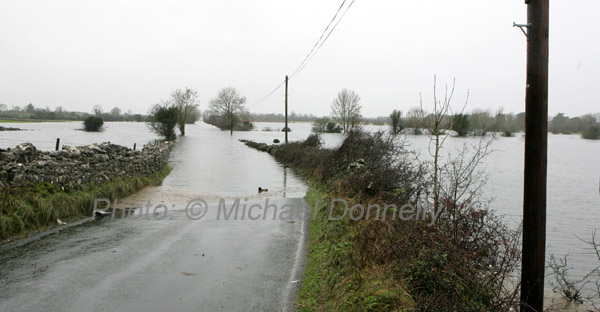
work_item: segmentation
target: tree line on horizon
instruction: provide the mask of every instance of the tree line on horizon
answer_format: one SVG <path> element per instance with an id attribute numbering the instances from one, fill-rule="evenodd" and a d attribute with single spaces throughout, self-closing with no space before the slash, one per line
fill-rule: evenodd
<path id="1" fill-rule="evenodd" d="M 36 107 L 31 103 L 22 108 L 15 106 L 9 110 L 0 112 L 0 118 L 19 120 L 84 120 L 91 116 L 99 118 L 103 121 L 147 122 L 152 130 L 158 126 L 158 134 L 167 138 L 174 139 L 175 131 L 169 131 L 170 125 L 179 126 L 180 134 L 185 135 L 185 124 L 193 124 L 202 117 L 204 122 L 216 126 L 222 130 L 237 131 L 253 130 L 252 122 L 283 122 L 285 118 L 284 114 L 266 113 L 249 113 L 246 104 L 247 99 L 234 88 L 224 88 L 210 101 L 208 110 L 202 114 L 199 109 L 198 92 L 189 88 L 174 90 L 168 101 L 162 101 L 152 106 L 148 115 L 132 114 L 130 109 L 124 113 L 120 107 L 114 107 L 106 113 L 100 105 L 93 106 L 92 113 L 68 111 L 59 106 L 52 110 L 48 107 L 42 108 Z M 351 90 L 343 89 L 338 94 L 331 106 L 332 111 L 330 116 L 320 117 L 310 114 L 300 114 L 293 112 L 288 117 L 289 122 L 313 122 L 313 132 L 345 133 L 357 126 L 365 124 L 378 125 L 388 125 L 392 133 L 422 134 L 423 124 L 427 122 L 428 114 L 419 107 L 413 107 L 405 113 L 401 110 L 393 110 L 389 116 L 365 117 L 361 115 L 360 96 Z M 512 136 L 516 133 L 525 132 L 525 113 L 505 113 L 499 108 L 495 113 L 490 110 L 475 109 L 469 113 L 460 113 L 444 116 L 442 124 L 444 129 L 454 131 L 455 136 L 481 136 L 490 133 L 499 133 L 504 136 Z M 600 114 L 587 114 L 572 118 L 561 112 L 549 119 L 549 132 L 556 134 L 579 134 L 586 139 L 600 139 Z M 165 111 L 174 106 L 170 114 Z"/>
<path id="2" fill-rule="evenodd" d="M 464 113 L 450 114 L 442 116 L 440 120 L 440 129 L 453 131 L 455 135 L 460 137 L 471 136 L 484 136 L 490 133 L 494 134 L 499 133 L 503 136 L 510 137 L 516 133 L 525 132 L 525 112 L 516 114 L 510 113 L 504 113 L 502 109 L 498 109 L 494 114 L 489 110 L 476 109 L 469 113 Z M 561 113 L 559 113 L 549 120 L 549 124 L 548 131 L 554 134 L 579 134 L 585 139 L 600 139 L 600 114 L 588 114 L 578 117 L 570 118 Z M 428 114 L 419 107 L 415 107 L 408 111 L 405 117 L 402 111 L 394 110 L 388 118 L 390 130 L 393 134 L 401 133 L 414 134 L 422 134 L 423 130 L 428 128 L 427 125 L 431 123 L 432 114 Z"/>
<path id="3" fill-rule="evenodd" d="M 125 112 L 119 107 L 114 107 L 109 111 L 105 113 L 101 105 L 95 105 L 91 113 L 65 110 L 62 106 L 58 106 L 53 110 L 49 107 L 39 108 L 41 107 L 36 107 L 31 103 L 30 103 L 22 108 L 19 106 L 14 106 L 8 110 L 0 112 L 0 118 L 11 120 L 43 120 L 54 121 L 58 120 L 73 121 L 81 121 L 90 116 L 94 116 L 99 117 L 106 121 L 120 121 L 141 122 L 145 121 L 146 116 L 141 114 L 134 114 L 129 110 Z"/>

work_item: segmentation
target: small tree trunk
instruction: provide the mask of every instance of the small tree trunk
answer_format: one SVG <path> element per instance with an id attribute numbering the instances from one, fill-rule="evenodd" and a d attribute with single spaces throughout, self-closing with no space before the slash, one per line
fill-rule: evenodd
<path id="1" fill-rule="evenodd" d="M 434 182 L 433 180 L 434 186 L 434 213 L 438 213 L 439 205 L 439 195 L 438 174 L 438 168 L 439 148 L 440 150 L 439 141 L 439 133 L 436 133 L 435 153 L 434 156 Z"/>
<path id="2" fill-rule="evenodd" d="M 179 127 L 181 135 L 181 136 L 185 136 L 185 123 L 181 123 Z"/>

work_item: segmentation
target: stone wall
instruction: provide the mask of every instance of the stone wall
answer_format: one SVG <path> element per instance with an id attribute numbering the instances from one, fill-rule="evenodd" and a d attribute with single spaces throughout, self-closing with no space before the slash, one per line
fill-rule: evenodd
<path id="1" fill-rule="evenodd" d="M 46 182 L 54 184 L 64 190 L 72 190 L 77 189 L 92 182 L 98 184 L 108 181 L 115 177 L 128 177 L 148 175 L 163 168 L 167 164 L 170 152 L 173 146 L 172 142 L 165 142 L 157 145 L 147 145 L 141 150 L 134 150 L 121 146 L 109 143 L 105 143 L 74 147 L 65 145 L 60 151 L 49 152 L 37 150 L 31 143 L 24 143 L 7 150 L 0 150 L 0 188 L 25 186 L 28 182 L 35 183 Z"/>

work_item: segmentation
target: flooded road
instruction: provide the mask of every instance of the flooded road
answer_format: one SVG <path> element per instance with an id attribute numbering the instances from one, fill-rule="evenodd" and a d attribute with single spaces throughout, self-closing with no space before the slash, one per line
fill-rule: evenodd
<path id="1" fill-rule="evenodd" d="M 231 253 L 226 256 L 234 260 L 261 248 L 289 248 L 280 254 L 264 253 L 258 257 L 288 263 L 286 268 L 279 271 L 279 280 L 283 280 L 292 273 L 293 246 L 302 239 L 300 222 L 272 221 L 259 222 L 202 220 L 190 222 L 182 212 L 188 200 L 199 197 L 214 205 L 221 197 L 246 199 L 261 202 L 267 197 L 285 201 L 294 201 L 304 195 L 307 186 L 289 169 L 275 162 L 270 155 L 244 146 L 238 139 L 246 139 L 270 144 L 276 138 L 283 142 L 282 123 L 255 123 L 256 131 L 228 133 L 202 123 L 186 127 L 187 136 L 179 138 L 170 160 L 173 170 L 160 187 L 148 188 L 126 199 L 126 205 L 144 205 L 149 199 L 155 204 L 177 205 L 173 211 L 175 220 L 134 222 L 130 220 L 90 225 L 61 232 L 29 245 L 6 252 L 0 251 L 0 275 L 0 311 L 10 311 L 20 303 L 36 302 L 38 297 L 64 304 L 70 295 L 57 289 L 47 293 L 58 297 L 41 297 L 36 291 L 50 286 L 77 291 L 86 291 L 111 274 L 135 269 L 142 270 L 125 279 L 150 278 L 155 271 L 143 271 L 155 261 L 166 261 L 172 253 L 178 261 L 188 261 L 188 256 L 170 248 L 196 248 L 191 245 L 181 245 L 179 236 L 169 236 L 184 227 L 183 235 L 200 237 L 215 245 L 214 252 L 232 248 L 229 240 L 239 241 L 238 250 L 248 250 L 239 255 Z M 547 260 L 553 254 L 559 257 L 570 254 L 571 274 L 574 279 L 579 279 L 599 265 L 596 254 L 578 238 L 590 239 L 600 220 L 599 180 L 600 176 L 600 141 L 583 140 L 577 135 L 549 135 L 548 175 Z M 493 144 L 494 152 L 483 161 L 482 168 L 491 174 L 482 194 L 492 210 L 506 218 L 506 222 L 515 227 L 521 222 L 523 190 L 523 134 L 511 138 L 498 137 Z M 139 146 L 155 138 L 142 123 L 108 123 L 103 133 L 90 133 L 74 130 L 81 127 L 81 123 L 32 123 L 17 125 L 28 131 L 9 131 L 0 133 L 0 147 L 13 147 L 18 143 L 31 141 L 43 149 L 53 149 L 56 137 L 61 137 L 61 142 L 85 144 L 110 140 L 129 147 L 135 143 Z M 134 255 L 113 259 L 112 247 L 123 245 L 141 255 L 150 254 L 158 248 L 166 253 L 157 255 L 146 263 L 137 261 Z M 76 267 L 85 258 L 91 261 L 78 267 L 87 273 L 77 276 L 91 285 L 72 289 L 67 285 L 78 285 L 76 281 L 57 277 L 66 274 L 62 263 Z M 429 142 L 426 136 L 405 136 L 410 149 L 419 152 L 426 157 Z M 290 141 L 305 139 L 311 132 L 311 123 L 291 123 Z M 127 287 L 119 291 L 129 294 L 129 300 L 114 301 L 120 304 L 126 301 L 130 304 L 151 300 L 138 300 L 133 294 L 145 299 L 143 289 L 155 287 L 149 279 L 134 293 Z M 453 138 L 446 141 L 444 156 L 465 144 L 474 144 L 479 141 L 476 137 Z M 345 137 L 340 134 L 323 134 L 324 146 L 338 146 Z M 185 275 L 169 270 L 176 281 L 189 282 L 199 275 Z M 188 287 L 216 287 L 212 281 L 202 280 Z M 164 287 L 181 291 L 178 283 L 168 279 Z M 388 130 L 382 126 L 363 126 L 368 131 Z M 281 284 L 275 295 L 282 299 L 286 285 Z M 257 195 L 257 187 L 269 188 L 269 192 Z M 235 299 L 209 297 L 216 302 L 220 300 L 231 301 Z M 221 237 L 225 229 L 234 236 Z M 231 292 L 246 293 L 244 287 Z M 226 267 L 229 260 L 219 259 Z M 264 301 L 277 302 L 273 297 Z M 212 267 L 210 272 L 221 272 Z M 245 257 L 248 263 L 255 260 Z M 98 274 L 88 278 L 86 274 Z"/>
<path id="2" fill-rule="evenodd" d="M 171 157 L 172 173 L 165 179 L 162 186 L 148 188 L 124 200 L 126 206 L 165 205 L 168 209 L 130 217 L 113 221 L 109 218 L 62 230 L 23 246 L 0 250 L 0 311 L 286 311 L 292 309 L 292 300 L 301 272 L 306 225 L 301 211 L 306 187 L 298 177 L 274 161 L 268 154 L 251 150 L 226 133 L 200 123 L 189 128 L 187 137 L 179 139 Z M 270 206 L 269 214 L 257 220 L 250 220 L 247 212 L 243 218 L 219 213 L 232 211 L 233 198 L 240 198 L 242 205 Z M 185 209 L 191 199 L 201 199 L 209 203 L 206 214 L 199 220 Z M 226 197 L 226 210 L 219 210 L 218 200 Z M 280 219 L 285 205 L 293 214 Z M 256 194 L 259 186 L 271 189 L 268 193 Z M 254 209 L 254 217 L 265 209 Z M 270 213 L 276 209 L 275 219 Z"/>

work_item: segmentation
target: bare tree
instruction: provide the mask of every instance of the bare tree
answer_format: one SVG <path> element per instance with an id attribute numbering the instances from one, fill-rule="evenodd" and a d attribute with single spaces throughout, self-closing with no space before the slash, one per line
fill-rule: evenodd
<path id="1" fill-rule="evenodd" d="M 413 134 L 418 135 L 422 134 L 421 127 L 422 124 L 421 119 L 421 108 L 419 107 L 412 107 L 408 112 L 406 116 L 406 123 L 407 127 L 411 128 Z"/>
<path id="2" fill-rule="evenodd" d="M 433 109 L 432 113 L 428 115 L 424 110 L 422 97 L 420 94 L 420 114 L 421 126 L 426 130 L 426 134 L 430 139 L 429 152 L 433 159 L 433 195 L 434 211 L 438 212 L 439 206 L 439 187 L 440 181 L 439 177 L 440 165 L 440 152 L 443 145 L 449 134 L 448 129 L 452 129 L 452 119 L 447 116 L 452 114 L 451 103 L 455 87 L 455 79 L 449 91 L 447 84 L 443 100 L 437 98 L 436 79 L 434 75 L 433 105 Z M 469 92 L 467 92 L 465 103 L 461 110 L 461 114 L 468 101 Z"/>
<path id="3" fill-rule="evenodd" d="M 102 114 L 103 112 L 102 106 L 100 105 L 96 105 L 93 107 L 93 111 L 96 116 L 98 116 Z"/>
<path id="4" fill-rule="evenodd" d="M 489 110 L 475 109 L 472 113 L 470 119 L 474 132 L 474 135 L 478 135 L 485 136 L 493 127 L 494 122 L 494 118 L 491 116 L 491 112 Z"/>
<path id="5" fill-rule="evenodd" d="M 338 94 L 336 99 L 334 99 L 332 106 L 332 114 L 336 121 L 342 125 L 343 132 L 346 133 L 352 130 L 358 126 L 361 117 L 360 113 L 361 109 L 360 102 L 360 96 L 353 91 L 342 89 Z"/>
<path id="6" fill-rule="evenodd" d="M 171 95 L 170 103 L 179 110 L 177 124 L 181 134 L 183 137 L 185 134 L 185 129 L 186 121 L 189 115 L 193 113 L 194 109 L 199 105 L 198 96 L 199 98 L 198 92 L 190 88 L 185 88 L 185 90 L 179 89 L 175 90 Z"/>
<path id="7" fill-rule="evenodd" d="M 485 202 L 481 199 L 482 189 L 487 181 L 487 174 L 480 166 L 484 158 L 492 152 L 491 147 L 494 137 L 481 137 L 478 144 L 470 145 L 466 143 L 453 153 L 449 152 L 444 160 L 441 155 L 443 146 L 449 135 L 449 129 L 453 128 L 453 115 L 462 115 L 469 98 L 468 91 L 465 102 L 460 111 L 454 114 L 451 105 L 455 87 L 455 81 L 450 88 L 446 87 L 443 99 L 438 98 L 434 76 L 433 112 L 427 114 L 423 108 L 422 97 L 419 112 L 421 124 L 430 140 L 429 149 L 431 160 L 425 160 L 424 165 L 432 169 L 430 175 L 433 190 L 426 189 L 425 199 L 433 198 L 433 209 L 439 216 L 433 226 L 447 238 L 447 244 L 457 247 L 454 252 L 460 252 L 460 256 L 470 269 L 465 275 L 485 286 L 477 290 L 494 298 L 490 311 L 507 311 L 517 306 L 519 290 L 518 285 L 512 278 L 512 274 L 520 263 L 520 227 L 516 232 L 503 223 L 503 219 L 494 215 Z"/>
<path id="8" fill-rule="evenodd" d="M 586 301 L 594 307 L 596 311 L 600 311 L 600 266 L 595 267 L 581 278 L 575 279 L 571 278 L 570 271 L 574 268 L 568 262 L 569 256 L 568 254 L 560 258 L 552 254 L 547 267 L 553 272 L 550 274 L 554 279 L 554 281 L 550 281 L 550 285 L 553 286 L 553 291 L 560 294 L 569 302 L 583 303 Z M 576 235 L 575 236 L 590 247 L 595 258 L 600 262 L 600 243 L 597 237 L 597 229 L 594 229 L 591 240 L 582 239 Z"/>
<path id="9" fill-rule="evenodd" d="M 229 124 L 230 134 L 232 135 L 234 126 L 236 122 L 236 118 L 241 114 L 245 112 L 245 105 L 247 98 L 239 94 L 239 93 L 236 89 L 231 87 L 227 87 L 220 90 L 216 98 L 210 99 L 210 109 L 214 112 L 226 118 Z"/>

